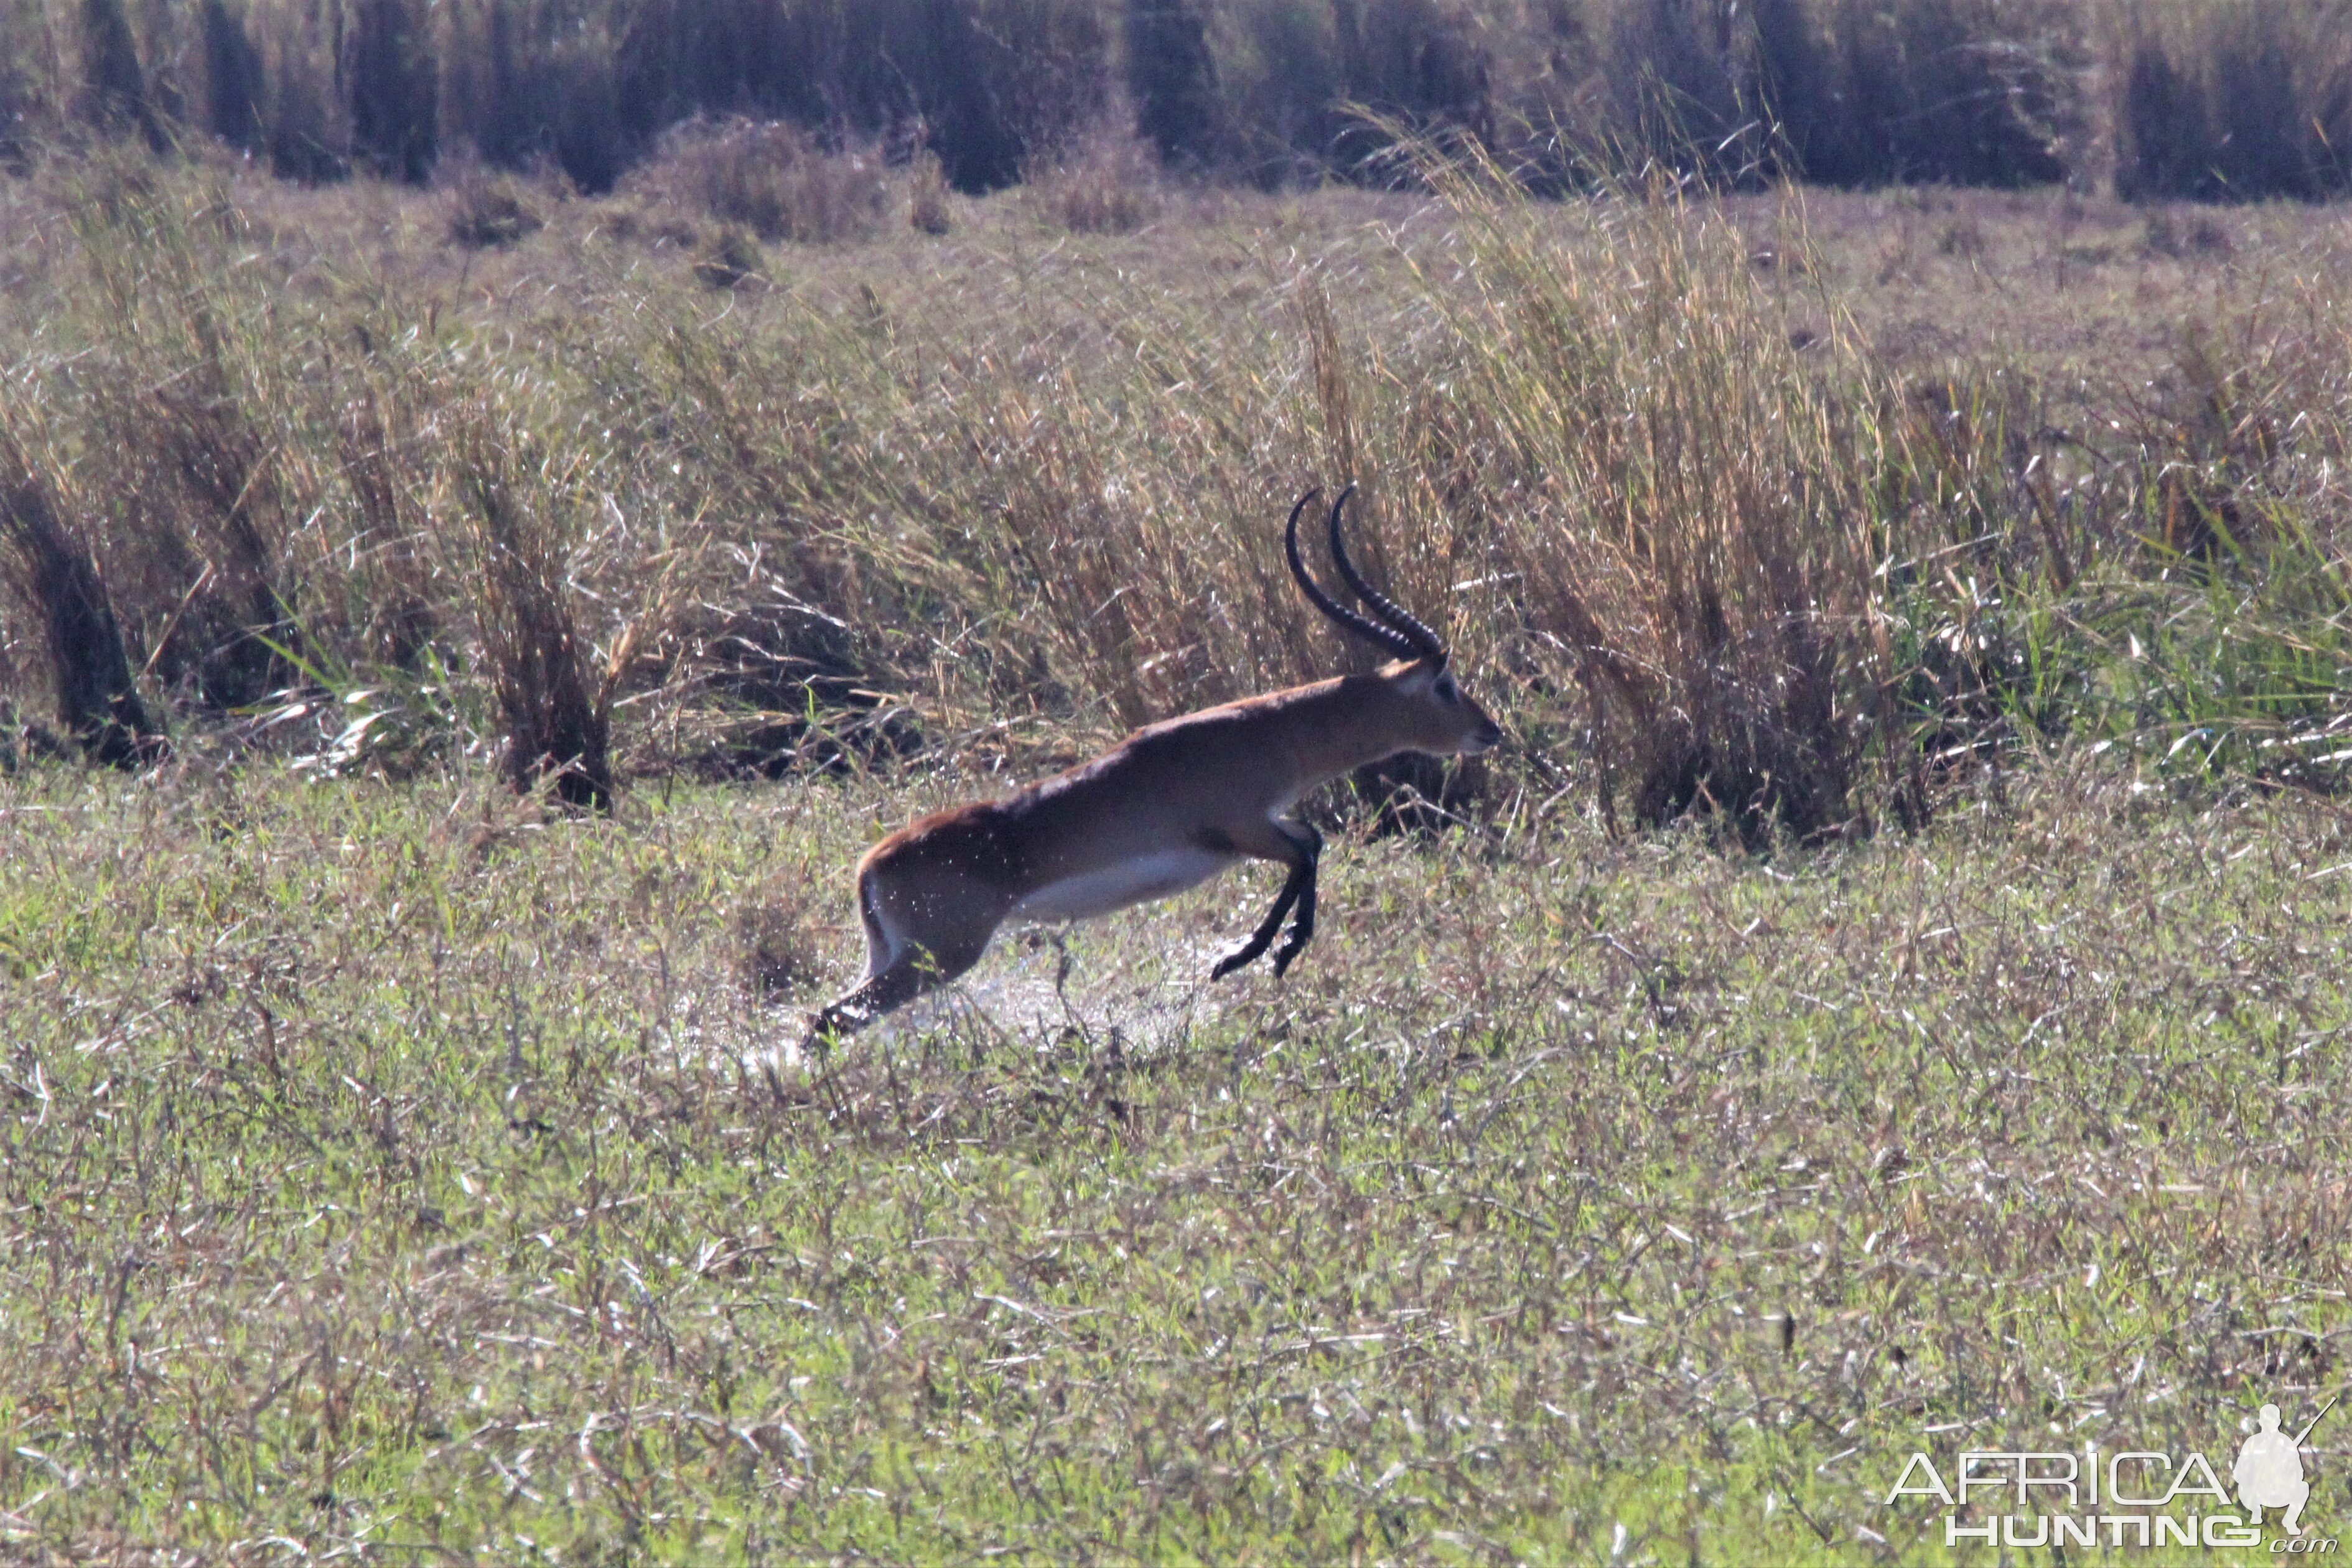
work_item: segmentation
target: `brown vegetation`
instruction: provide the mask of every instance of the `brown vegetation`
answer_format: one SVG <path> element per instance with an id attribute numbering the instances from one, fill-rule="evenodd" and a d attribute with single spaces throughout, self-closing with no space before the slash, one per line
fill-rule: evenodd
<path id="1" fill-rule="evenodd" d="M 33 402 L 150 708 L 344 772 L 496 746 L 521 781 L 601 802 L 600 773 L 854 765 L 921 746 L 1067 756 L 1131 725 L 1326 672 L 1347 657 L 1298 620 L 1276 569 L 1273 522 L 1307 482 L 1360 478 L 1374 575 L 1443 613 L 1465 659 L 1503 673 L 1517 747 L 1481 773 L 1362 780 L 1470 818 L 1573 779 L 1605 810 L 1654 824 L 1695 808 L 1756 843 L 1911 819 L 2003 751 L 2075 733 L 2145 746 L 2181 766 L 2326 784 L 2337 753 L 2345 409 L 2340 307 L 2297 279 L 2326 275 L 2341 240 L 2326 215 L 2171 219 L 2074 197 L 1939 192 L 1696 200 L 1668 186 L 1564 205 L 1527 201 L 1488 165 L 1431 165 L 1436 197 L 1329 195 L 1304 204 L 1157 184 L 1149 234 L 1080 232 L 1038 192 L 971 206 L 952 238 L 845 239 L 782 268 L 668 187 L 551 202 L 546 229 L 482 251 L 452 241 L 444 198 L 373 185 L 318 191 L 109 154 L 16 186 L 20 384 Z M 40 669 L 23 597 L 0 604 L 5 671 Z"/>
<path id="2" fill-rule="evenodd" d="M 668 133 L 658 159 L 632 177 L 631 188 L 648 195 L 667 198 L 750 231 L 762 240 L 815 244 L 872 237 L 880 228 L 890 192 L 877 154 L 825 151 L 806 132 L 791 124 L 737 122 L 717 125 L 691 123 Z"/>
<path id="3" fill-rule="evenodd" d="M 520 790 L 551 785 L 557 797 L 575 806 L 609 808 L 613 792 L 609 755 L 610 682 L 598 683 L 571 605 L 567 539 L 559 510 L 569 500 L 543 465 L 532 472 L 530 454 L 510 450 L 509 429 L 486 409 L 459 409 L 453 416 L 451 477 L 467 528 L 467 575 L 476 585 L 482 645 L 505 725 L 504 771 Z"/>
<path id="4" fill-rule="evenodd" d="M 37 616 L 58 722 L 92 762 L 120 767 L 134 766 L 161 753 L 162 732 L 137 692 L 116 616 L 87 545 L 64 521 L 52 483 L 12 428 L 0 417 L 0 561 L 5 563 L 16 600 Z"/>

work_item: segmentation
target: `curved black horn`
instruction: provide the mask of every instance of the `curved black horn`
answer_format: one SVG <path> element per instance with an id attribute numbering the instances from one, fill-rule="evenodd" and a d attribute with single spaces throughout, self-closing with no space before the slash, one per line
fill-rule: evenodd
<path id="1" fill-rule="evenodd" d="M 1307 505 L 1318 497 L 1320 489 L 1311 489 L 1299 499 L 1289 516 L 1286 532 L 1286 550 L 1290 570 L 1307 598 L 1316 608 L 1344 629 L 1375 644 L 1398 657 L 1409 658 L 1422 657 L 1423 651 L 1406 634 L 1376 623 L 1335 601 L 1309 574 L 1299 549 L 1297 531 L 1299 520 Z"/>
<path id="2" fill-rule="evenodd" d="M 1351 482 L 1334 502 L 1328 519 L 1329 544 L 1333 561 L 1348 587 L 1411 646 L 1411 655 L 1441 665 L 1447 661 L 1448 652 L 1438 636 L 1427 626 L 1365 581 L 1346 551 L 1341 533 L 1341 509 L 1357 488 Z"/>

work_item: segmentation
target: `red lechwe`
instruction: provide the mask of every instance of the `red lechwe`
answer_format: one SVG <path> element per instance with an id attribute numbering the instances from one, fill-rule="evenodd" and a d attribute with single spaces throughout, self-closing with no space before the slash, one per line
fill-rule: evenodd
<path id="1" fill-rule="evenodd" d="M 1291 922 L 1272 963 L 1279 976 L 1313 936 L 1319 833 L 1283 815 L 1307 792 L 1357 767 L 1405 752 L 1475 755 L 1499 742 L 1500 728 L 1456 684 L 1444 646 L 1432 630 L 1362 580 L 1341 540 L 1341 513 L 1352 486 L 1332 504 L 1328 523 L 1333 563 L 1370 616 L 1339 605 L 1307 573 L 1297 532 L 1312 489 L 1291 510 L 1285 537 L 1288 565 L 1308 602 L 1340 626 L 1397 657 L 1374 675 L 1348 675 L 1223 704 L 1139 729 L 1101 757 L 1001 798 L 929 815 L 889 836 L 866 855 L 857 870 L 857 899 L 869 952 L 863 981 L 816 1016 L 808 1042 L 818 1047 L 969 971 L 1005 921 L 1053 921 L 1094 917 L 1191 888 L 1248 858 L 1279 862 L 1290 872 L 1264 921 L 1213 967 L 1214 979 L 1261 956 L 1289 917 Z"/>

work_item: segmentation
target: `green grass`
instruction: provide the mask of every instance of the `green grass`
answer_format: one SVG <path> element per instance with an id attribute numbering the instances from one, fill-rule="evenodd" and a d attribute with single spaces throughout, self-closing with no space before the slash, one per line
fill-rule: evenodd
<path id="1" fill-rule="evenodd" d="M 1932 831 L 1784 859 L 1725 858 L 1691 833 L 1612 843 L 1571 814 L 1425 845 L 1340 840 L 1326 858 L 1325 931 L 1288 979 L 1203 984 L 1202 952 L 1271 891 L 1239 880 L 1041 945 L 1012 941 L 952 1000 L 814 1068 L 774 1056 L 800 1025 L 738 987 L 735 910 L 776 879 L 814 874 L 812 921 L 840 981 L 852 966 L 845 870 L 877 826 L 965 787 L 931 778 L 634 793 L 616 821 L 540 820 L 488 777 L 320 784 L 189 765 L 136 783 L 48 769 L 0 780 L 0 1524 L 14 1556 L 608 1561 L 843 1558 L 1221 1562 L 1947 1562 L 1939 1516 L 1880 1504 L 1911 1449 L 2130 1446 L 2224 1453 L 2262 1398 L 2308 1410 L 2336 1390 L 2347 1264 L 2341 935 L 2352 899 L 2352 835 L 2334 805 L 2294 795 L 2182 802 L 2144 779 L 2058 759 Z M 2322 1432 L 2314 1523 L 2335 1529 L 2342 1450 Z"/>

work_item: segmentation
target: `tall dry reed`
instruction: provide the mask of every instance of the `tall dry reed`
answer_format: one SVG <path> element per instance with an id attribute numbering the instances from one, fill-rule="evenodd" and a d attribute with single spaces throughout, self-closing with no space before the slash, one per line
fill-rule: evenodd
<path id="1" fill-rule="evenodd" d="M 0 405 L 0 559 L 19 599 L 37 615 L 58 724 L 93 763 L 127 768 L 153 759 L 163 749 L 164 731 L 139 695 L 112 605 L 86 542 L 69 523 L 54 479 L 28 449 L 18 429 L 19 412 Z"/>

